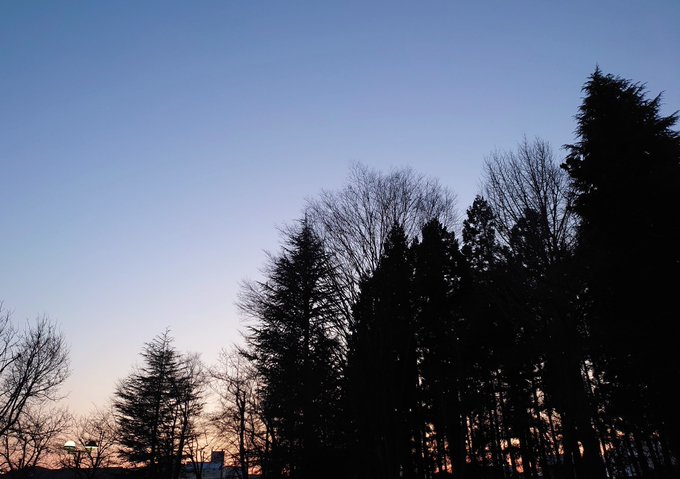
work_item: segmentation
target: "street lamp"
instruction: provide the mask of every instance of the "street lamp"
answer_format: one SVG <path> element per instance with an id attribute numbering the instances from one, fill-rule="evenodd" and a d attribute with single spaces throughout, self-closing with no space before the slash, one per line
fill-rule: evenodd
<path id="1" fill-rule="evenodd" d="M 65 442 L 63 447 L 68 453 L 74 456 L 77 467 L 80 465 L 81 453 L 86 452 L 91 459 L 96 453 L 98 447 L 96 441 L 91 440 L 84 444 L 84 448 L 78 448 L 74 440 L 69 440 Z"/>
<path id="2" fill-rule="evenodd" d="M 96 441 L 92 440 L 90 440 L 84 445 L 85 449 L 91 457 L 94 453 L 96 453 L 98 447 Z"/>

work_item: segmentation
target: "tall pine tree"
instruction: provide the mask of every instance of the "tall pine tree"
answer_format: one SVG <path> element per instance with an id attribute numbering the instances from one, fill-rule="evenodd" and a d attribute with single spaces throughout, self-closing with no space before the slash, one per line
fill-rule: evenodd
<path id="1" fill-rule="evenodd" d="M 412 259 L 403 228 L 395 224 L 388 235 L 384 252 L 372 277 L 364 282 L 354 312 L 356 329 L 352 337 L 348 370 L 353 418 L 356 438 L 354 461 L 359 470 L 359 477 L 370 478 L 416 477 L 420 469 L 421 445 L 417 408 L 417 388 L 418 382 L 415 331 L 412 303 Z"/>
<path id="2" fill-rule="evenodd" d="M 142 353 L 143 365 L 118 384 L 114 395 L 113 406 L 123 448 L 122 453 L 130 462 L 143 465 L 148 478 L 179 478 L 185 443 L 191 431 L 193 421 L 201 412 L 203 404 L 200 366 L 195 357 L 183 357 L 173 346 L 168 330 L 146 343 Z"/>
<path id="3" fill-rule="evenodd" d="M 334 473 L 327 469 L 328 463 L 338 463 L 341 449 L 340 375 L 342 364 L 341 347 L 335 326 L 340 315 L 334 268 L 320 241 L 305 219 L 299 226 L 288 233 L 280 255 L 271 258 L 265 273 L 265 281 L 246 284 L 240 300 L 240 308 L 255 321 L 247 330 L 245 353 L 254 363 L 260 379 L 260 392 L 265 423 L 270 426 L 271 448 L 262 465 L 264 477 L 313 478 Z"/>
<path id="4" fill-rule="evenodd" d="M 598 67 L 583 87 L 585 95 L 578 114 L 577 143 L 568 146 L 569 154 L 564 165 L 571 176 L 576 193 L 576 210 L 581 219 L 578 251 L 584 285 L 583 297 L 587 306 L 597 355 L 606 372 L 605 380 L 614 403 L 618 404 L 619 415 L 629 419 L 626 433 L 644 436 L 646 431 L 659 430 L 662 443 L 671 444 L 676 457 L 680 457 L 680 422 L 675 411 L 676 394 L 673 389 L 680 379 L 680 361 L 676 352 L 680 328 L 680 307 L 676 298 L 680 285 L 680 201 L 680 135 L 673 128 L 677 122 L 677 114 L 665 116 L 660 114 L 661 97 L 648 98 L 644 85 L 601 72 Z M 642 471 L 648 466 L 646 449 L 638 447 Z M 666 453 L 664 461 L 670 468 L 670 456 Z"/>
<path id="5" fill-rule="evenodd" d="M 470 327 L 464 316 L 464 299 L 467 293 L 468 281 L 467 268 L 454 234 L 448 231 L 435 219 L 423 226 L 421 242 L 414 246 L 414 295 L 416 328 L 420 363 L 421 400 L 426 409 L 425 420 L 433 428 L 433 434 L 428 435 L 428 441 L 434 439 L 435 454 L 434 467 L 441 472 L 447 470 L 448 460 L 452 465 L 454 477 L 462 477 L 466 461 L 466 404 L 471 368 L 469 341 Z"/>

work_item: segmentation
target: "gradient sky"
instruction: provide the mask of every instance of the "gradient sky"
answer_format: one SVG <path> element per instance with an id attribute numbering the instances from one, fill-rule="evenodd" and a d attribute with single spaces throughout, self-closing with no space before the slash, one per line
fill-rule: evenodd
<path id="1" fill-rule="evenodd" d="M 345 1 L 6 1 L 0 2 L 0 297 L 18 325 L 44 314 L 58 322 L 70 345 L 73 373 L 65 387 L 71 409 L 79 413 L 107 402 L 117 380 L 130 372 L 144 343 L 169 326 L 180 350 L 201 352 L 206 363 L 215 361 L 218 351 L 238 340 L 242 323 L 235 306 L 238 284 L 243 278 L 256 278 L 265 258 L 263 250 L 277 250 L 277 227 L 298 217 L 306 199 L 343 184 L 353 161 L 383 170 L 410 165 L 420 173 L 436 177 L 458 194 L 462 213 L 476 194 L 483 160 L 494 149 L 513 149 L 524 135 L 550 140 L 560 158 L 560 146 L 574 140 L 575 116 L 582 94 L 580 89 L 594 68 L 646 83 L 652 95 L 664 91 L 664 114 L 680 109 L 680 1 Z"/>

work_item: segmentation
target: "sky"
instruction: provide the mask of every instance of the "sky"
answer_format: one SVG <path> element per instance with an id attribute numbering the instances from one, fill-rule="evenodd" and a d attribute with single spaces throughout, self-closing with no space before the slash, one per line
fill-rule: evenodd
<path id="1" fill-rule="evenodd" d="M 663 92 L 663 114 L 680 109 L 680 4 L 677 0 L 625 1 L 294 1 L 14 1 L 0 3 L 0 297 L 18 327 L 45 315 L 55 321 L 69 344 L 72 374 L 62 390 L 65 404 L 77 414 L 106 405 L 118 381 L 131 372 L 145 343 L 169 328 L 179 351 L 200 352 L 207 365 L 215 362 L 220 350 L 238 342 L 244 323 L 235 306 L 241 281 L 259 278 L 266 251 L 276 252 L 279 242 L 278 228 L 299 218 L 306 200 L 344 185 L 351 165 L 357 162 L 381 171 L 410 166 L 418 173 L 435 178 L 458 195 L 458 209 L 463 214 L 479 190 L 483 161 L 494 150 L 513 150 L 524 135 L 549 140 L 559 161 L 565 153 L 560 146 L 574 141 L 575 119 L 584 83 L 595 68 L 646 84 L 651 96 Z"/>

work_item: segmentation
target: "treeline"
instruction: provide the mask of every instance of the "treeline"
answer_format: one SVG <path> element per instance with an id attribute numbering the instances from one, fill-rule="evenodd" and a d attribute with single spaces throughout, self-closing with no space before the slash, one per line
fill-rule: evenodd
<path id="1" fill-rule="evenodd" d="M 680 224 L 680 136 L 672 129 L 678 117 L 660 115 L 660 97 L 649 99 L 643 86 L 596 70 L 584 86 L 584 99 L 577 115 L 577 142 L 566 146 L 567 157 L 559 163 L 546 142 L 523 140 L 516 151 L 493 153 L 485 163 L 482 190 L 457 226 L 452 195 L 437 183 L 406 169 L 382 174 L 356 166 L 346 187 L 311 200 L 303 218 L 283 234 L 282 250 L 269 258 L 261 281 L 245 283 L 239 305 L 249 319 L 237 369 L 241 388 L 226 396 L 244 475 L 257 467 L 265 478 L 354 477 L 358 478 L 509 477 L 677 477 L 680 443 L 675 390 L 680 370 L 677 352 Z"/>
<path id="2" fill-rule="evenodd" d="M 576 141 L 559 161 L 546 141 L 523 139 L 515 151 L 493 152 L 484 164 L 480 193 L 462 215 L 457 214 L 454 195 L 437 181 L 405 168 L 383 173 L 355 165 L 345 187 L 310 200 L 301 219 L 282 232 L 281 250 L 269 256 L 259 281 L 243 282 L 238 305 L 246 320 L 242 342 L 224 350 L 217 365 L 206 367 L 196 355 L 178 352 L 168 330 L 144 345 L 141 365 L 116 384 L 111 405 L 79 418 L 52 407 L 68 371 L 68 349 L 53 324 L 44 319 L 22 331 L 14 330 L 7 314 L 0 318 L 0 472 L 29 477 L 36 464 L 70 468 L 79 477 L 95 478 L 106 466 L 125 466 L 130 474 L 156 479 L 207 478 L 212 451 L 223 451 L 242 479 L 258 473 L 264 479 L 353 478 L 357 479 L 504 478 L 668 478 L 680 476 L 680 428 L 675 390 L 680 378 L 678 293 L 680 289 L 680 135 L 674 129 L 678 115 L 661 116 L 660 97 L 649 98 L 644 86 L 597 70 L 587 80 L 577 118 Z"/>

